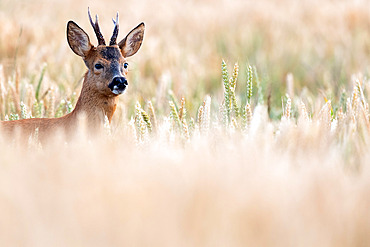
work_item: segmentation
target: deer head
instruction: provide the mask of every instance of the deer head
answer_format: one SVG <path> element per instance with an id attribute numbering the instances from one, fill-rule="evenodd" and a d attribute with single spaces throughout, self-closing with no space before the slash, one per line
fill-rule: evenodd
<path id="1" fill-rule="evenodd" d="M 119 29 L 118 18 L 118 12 L 115 21 L 113 18 L 114 28 L 113 34 L 110 40 L 109 46 L 107 46 L 99 27 L 97 14 L 95 24 L 92 19 L 89 10 L 88 12 L 89 18 L 98 40 L 98 46 L 93 46 L 90 41 L 89 37 L 86 32 L 73 21 L 69 21 L 67 25 L 67 37 L 68 43 L 73 52 L 79 56 L 82 57 L 88 69 L 86 77 L 87 86 L 95 93 L 109 97 L 114 97 L 123 93 L 128 85 L 127 79 L 128 65 L 126 58 L 135 54 L 140 48 L 143 38 L 145 28 L 144 23 L 142 23 L 128 33 L 127 36 L 118 43 L 116 41 Z"/>

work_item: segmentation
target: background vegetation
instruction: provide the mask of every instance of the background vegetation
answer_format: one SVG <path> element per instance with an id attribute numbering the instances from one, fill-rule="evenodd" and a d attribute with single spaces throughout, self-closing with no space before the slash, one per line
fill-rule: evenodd
<path id="1" fill-rule="evenodd" d="M 72 110 L 80 91 L 82 77 L 86 69 L 81 59 L 69 49 L 65 36 L 67 20 L 74 20 L 89 34 L 92 42 L 97 44 L 87 17 L 87 7 L 99 15 L 101 28 L 105 38 L 110 37 L 113 27 L 111 19 L 118 9 L 120 16 L 120 38 L 143 20 L 147 25 L 143 46 L 130 60 L 129 90 L 122 96 L 112 123 L 100 139 L 88 140 L 82 127 L 80 138 L 68 144 L 57 137 L 52 145 L 42 146 L 32 138 L 25 149 L 12 140 L 0 139 L 0 240 L 1 246 L 86 246 L 369 246 L 370 240 L 367 231 L 370 227 L 369 200 L 370 181 L 369 154 L 370 32 L 370 2 L 365 0 L 351 1 L 268 0 L 256 1 L 154 1 L 150 0 L 97 2 L 93 1 L 0 0 L 0 120 L 36 117 L 59 117 Z"/>

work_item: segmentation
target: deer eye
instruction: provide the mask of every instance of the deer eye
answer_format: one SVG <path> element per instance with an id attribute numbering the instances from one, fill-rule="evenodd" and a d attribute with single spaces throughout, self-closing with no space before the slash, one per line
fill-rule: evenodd
<path id="1" fill-rule="evenodd" d="M 126 70 L 128 67 L 128 63 L 124 63 L 124 65 L 123 65 Z"/>
<path id="2" fill-rule="evenodd" d="M 103 68 L 103 65 L 102 65 L 98 63 L 96 64 L 95 65 L 95 69 L 99 70 Z"/>

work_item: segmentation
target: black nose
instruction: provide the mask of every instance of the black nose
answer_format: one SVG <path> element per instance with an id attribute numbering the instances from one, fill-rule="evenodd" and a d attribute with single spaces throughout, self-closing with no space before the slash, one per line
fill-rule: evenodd
<path id="1" fill-rule="evenodd" d="M 113 84 L 118 86 L 120 88 L 125 88 L 128 84 L 126 78 L 122 77 L 115 77 L 112 82 Z"/>
<path id="2" fill-rule="evenodd" d="M 123 92 L 128 84 L 126 78 L 124 77 L 114 77 L 112 81 L 108 86 L 111 90 L 114 93 L 118 94 Z"/>

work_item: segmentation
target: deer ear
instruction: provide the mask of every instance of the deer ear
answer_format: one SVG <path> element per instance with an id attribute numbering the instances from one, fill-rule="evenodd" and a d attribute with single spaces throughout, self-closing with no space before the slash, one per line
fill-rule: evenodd
<path id="1" fill-rule="evenodd" d="M 118 45 L 121 50 L 123 57 L 129 57 L 133 55 L 138 51 L 141 46 L 143 39 L 145 27 L 144 23 L 140 23 L 137 27 L 130 31 L 126 37 L 118 43 Z"/>
<path id="2" fill-rule="evenodd" d="M 93 48 L 93 46 L 90 42 L 89 37 L 85 31 L 81 28 L 74 22 L 73 21 L 69 21 L 67 25 L 67 37 L 68 43 L 73 52 L 77 54 L 78 56 L 85 57 L 89 51 Z"/>

